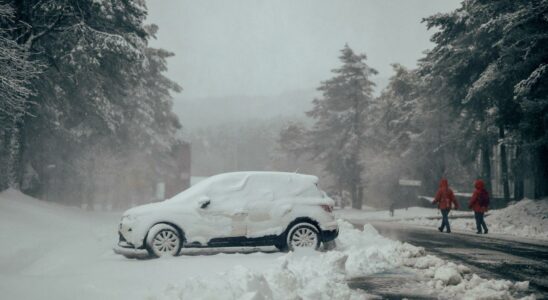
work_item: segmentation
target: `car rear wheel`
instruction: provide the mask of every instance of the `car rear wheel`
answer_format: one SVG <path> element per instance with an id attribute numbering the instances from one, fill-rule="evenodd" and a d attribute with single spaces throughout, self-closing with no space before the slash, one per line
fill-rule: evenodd
<path id="1" fill-rule="evenodd" d="M 147 239 L 147 248 L 152 257 L 164 257 L 177 256 L 181 247 L 181 238 L 177 230 L 172 226 L 165 224 L 159 224 L 152 227 L 149 232 Z"/>
<path id="2" fill-rule="evenodd" d="M 306 248 L 316 250 L 320 247 L 321 242 L 319 233 L 317 228 L 313 225 L 309 223 L 298 223 L 293 226 L 288 232 L 286 241 L 288 249 L 291 250 Z"/>

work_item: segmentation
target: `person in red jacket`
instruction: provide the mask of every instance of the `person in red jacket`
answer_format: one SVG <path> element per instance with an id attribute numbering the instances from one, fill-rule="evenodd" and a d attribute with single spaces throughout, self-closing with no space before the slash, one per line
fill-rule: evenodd
<path id="1" fill-rule="evenodd" d="M 449 188 L 447 179 L 443 178 L 440 182 L 439 188 L 432 203 L 433 204 L 437 204 L 442 214 L 442 222 L 441 227 L 437 228 L 441 232 L 443 232 L 444 228 L 447 228 L 447 233 L 451 232 L 449 223 L 448 219 L 448 215 L 453 205 L 457 210 L 459 207 L 459 205 L 455 198 L 453 191 Z"/>
<path id="2" fill-rule="evenodd" d="M 475 190 L 470 200 L 469 204 L 469 208 L 471 208 L 474 212 L 476 222 L 477 234 L 481 234 L 483 229 L 483 233 L 488 234 L 488 229 L 485 223 L 484 218 L 484 213 L 488 210 L 489 202 L 489 193 L 485 190 L 485 186 L 484 182 L 480 179 L 479 179 L 474 182 Z"/>

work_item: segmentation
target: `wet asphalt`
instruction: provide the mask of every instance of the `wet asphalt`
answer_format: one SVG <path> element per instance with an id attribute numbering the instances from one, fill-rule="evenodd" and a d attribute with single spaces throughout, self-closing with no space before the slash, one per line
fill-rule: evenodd
<path id="1" fill-rule="evenodd" d="M 485 278 L 504 279 L 515 281 L 530 281 L 530 293 L 534 293 L 538 299 L 548 299 L 548 243 L 539 242 L 520 239 L 503 238 L 491 235 L 477 235 L 473 233 L 462 233 L 453 231 L 452 233 L 441 233 L 435 228 L 418 227 L 392 222 L 371 222 L 377 231 L 384 236 L 424 248 L 428 253 L 450 261 L 468 266 L 475 273 Z M 405 293 L 405 286 L 412 285 L 416 278 L 401 271 L 391 271 L 352 280 L 348 284 L 353 288 L 359 288 L 379 295 L 383 299 L 432 299 L 431 295 L 426 294 L 422 295 L 415 292 L 410 294 Z M 363 227 L 363 222 L 351 222 L 357 227 Z M 391 288 L 390 287 L 399 286 L 400 290 Z"/>

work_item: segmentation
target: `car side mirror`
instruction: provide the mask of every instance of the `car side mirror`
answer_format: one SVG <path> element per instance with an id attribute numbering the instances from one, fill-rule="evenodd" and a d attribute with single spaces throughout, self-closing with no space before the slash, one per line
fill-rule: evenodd
<path id="1" fill-rule="evenodd" d="M 205 209 L 206 208 L 210 205 L 211 201 L 208 197 L 202 197 L 198 202 L 200 206 L 201 209 Z"/>

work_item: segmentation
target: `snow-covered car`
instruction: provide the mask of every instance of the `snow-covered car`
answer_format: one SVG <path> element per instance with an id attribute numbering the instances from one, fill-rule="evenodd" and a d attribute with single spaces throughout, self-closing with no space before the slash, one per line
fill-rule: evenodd
<path id="1" fill-rule="evenodd" d="M 128 210 L 123 214 L 119 228 L 119 241 L 113 251 L 126 257 L 161 256 L 177 256 L 181 248 L 275 246 L 281 250 L 291 250 L 301 247 L 318 249 L 322 243 L 333 241 L 338 235 L 338 225 L 332 213 L 334 201 L 318 188 L 316 176 L 292 173 L 276 172 L 237 172 L 216 175 L 206 179 L 168 200 L 139 206 Z"/>

